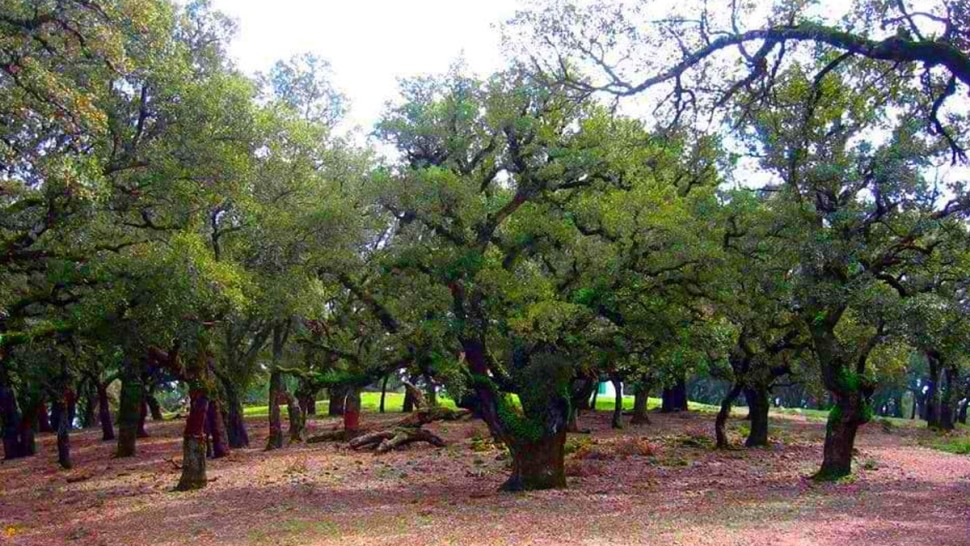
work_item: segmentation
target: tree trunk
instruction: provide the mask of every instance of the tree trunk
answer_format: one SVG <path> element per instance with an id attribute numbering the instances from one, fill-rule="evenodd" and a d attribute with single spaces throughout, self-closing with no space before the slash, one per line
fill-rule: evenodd
<path id="1" fill-rule="evenodd" d="M 566 436 L 565 427 L 553 435 L 545 435 L 535 441 L 520 441 L 511 449 L 513 460 L 512 474 L 500 489 L 507 491 L 521 491 L 566 488 L 566 482 L 564 464 L 564 447 Z"/>
<path id="2" fill-rule="evenodd" d="M 596 412 L 598 394 L 599 390 L 599 381 L 596 381 L 596 386 L 592 394 L 592 398 L 590 404 L 590 410 Z"/>
<path id="3" fill-rule="evenodd" d="M 305 438 L 305 415 L 302 410 L 296 397 L 292 395 L 288 395 L 287 401 L 289 424 L 289 443 L 302 443 Z"/>
<path id="4" fill-rule="evenodd" d="M 939 428 L 946 431 L 955 430 L 953 402 L 958 374 L 957 370 L 952 366 L 945 366 L 943 374 L 945 381 L 941 387 L 939 413 Z"/>
<path id="5" fill-rule="evenodd" d="M 81 421 L 81 426 L 86 429 L 88 428 L 92 428 L 97 425 L 97 397 L 91 388 L 87 388 L 85 395 Z"/>
<path id="6" fill-rule="evenodd" d="M 633 415 L 631 421 L 632 425 L 649 424 L 650 420 L 647 411 L 648 402 L 650 387 L 649 383 L 646 379 L 642 379 L 635 385 Z"/>
<path id="7" fill-rule="evenodd" d="M 139 378 L 122 378 L 119 408 L 117 457 L 130 457 L 136 455 L 136 441 L 138 437 L 141 420 L 141 410 L 144 405 L 144 387 Z"/>
<path id="8" fill-rule="evenodd" d="M 282 375 L 278 370 L 274 369 L 271 373 L 270 379 L 269 396 L 269 413 L 268 417 L 269 433 L 266 450 L 271 450 L 278 449 L 283 447 L 283 434 L 281 420 L 280 400 L 282 395 Z"/>
<path id="9" fill-rule="evenodd" d="M 235 387 L 224 383 L 227 400 L 227 408 L 226 425 L 229 448 L 249 448 L 249 440 L 247 431 L 245 425 L 244 414 L 242 404 Z"/>
<path id="10" fill-rule="evenodd" d="M 410 413 L 414 411 L 414 406 L 415 404 L 414 397 L 411 392 L 407 389 L 405 389 L 405 395 L 403 400 L 402 411 L 404 413 Z M 414 378 L 412 376 L 412 383 Z"/>
<path id="11" fill-rule="evenodd" d="M 68 469 L 72 468 L 72 464 L 70 450 L 70 438 L 69 434 L 70 430 L 69 421 L 66 417 L 69 413 L 68 408 L 75 395 L 70 389 L 65 389 L 59 399 L 55 402 L 60 408 L 62 417 L 58 423 L 56 445 L 57 443 L 58 462 L 62 469 Z"/>
<path id="12" fill-rule="evenodd" d="M 387 389 L 388 379 L 389 381 L 390 373 L 384 376 L 382 383 L 380 400 L 379 407 L 379 413 L 385 413 L 385 401 Z"/>
<path id="13" fill-rule="evenodd" d="M 329 388 L 329 393 L 328 416 L 339 416 L 343 415 L 345 410 L 344 405 L 347 393 L 344 387 L 336 386 Z"/>
<path id="14" fill-rule="evenodd" d="M 35 418 L 38 432 L 45 433 L 50 433 L 56 431 L 52 424 L 48 414 L 48 409 L 46 403 L 41 399 L 37 405 Z"/>
<path id="15" fill-rule="evenodd" d="M 223 417 L 221 405 L 217 400 L 212 400 L 208 403 L 206 421 L 206 430 L 210 440 L 212 454 L 212 458 L 216 459 L 228 456 L 230 452 L 228 441 L 228 436 Z"/>
<path id="16" fill-rule="evenodd" d="M 614 429 L 622 429 L 623 425 L 622 421 L 623 389 L 622 382 L 619 377 L 614 376 L 611 380 L 615 391 L 615 395 L 614 408 L 611 423 L 611 427 Z"/>
<path id="17" fill-rule="evenodd" d="M 98 409 L 99 419 L 102 430 L 102 441 L 110 441 L 115 439 L 115 437 L 107 391 L 107 385 L 99 382 L 96 386 L 98 402 Z"/>
<path id="18" fill-rule="evenodd" d="M 424 377 L 426 385 L 426 401 L 428 405 L 432 407 L 437 406 L 437 392 L 436 387 L 430 375 L 431 374 L 424 374 Z"/>
<path id="19" fill-rule="evenodd" d="M 359 431 L 359 425 L 361 405 L 360 392 L 359 388 L 355 387 L 350 387 L 345 390 L 346 394 L 343 417 L 344 430 L 349 433 L 355 433 Z"/>
<path id="20" fill-rule="evenodd" d="M 146 438 L 150 436 L 146 428 L 146 424 L 148 413 L 149 413 L 147 399 L 147 392 L 144 400 L 143 399 L 139 409 L 139 414 L 137 434 L 138 438 Z"/>
<path id="21" fill-rule="evenodd" d="M 864 422 L 864 406 L 865 402 L 860 392 L 846 392 L 844 393 L 834 393 L 835 403 L 828 420 L 826 437 L 823 452 L 823 462 L 820 471 L 816 474 L 816 478 L 822 480 L 834 480 L 851 474 L 851 469 L 854 441 L 859 425 Z"/>
<path id="22" fill-rule="evenodd" d="M 968 405 L 970 405 L 970 398 L 963 398 L 958 405 L 958 410 L 957 419 L 959 423 L 963 424 L 967 424 Z"/>
<path id="23" fill-rule="evenodd" d="M 586 377 L 578 380 L 578 386 L 576 381 L 573 382 L 571 396 L 571 401 L 567 423 L 567 432 L 574 433 L 591 433 L 590 429 L 581 429 L 579 423 L 579 415 L 581 410 L 585 409 L 589 410 L 589 402 L 592 394 L 596 387 L 596 383 L 595 379 Z"/>
<path id="24" fill-rule="evenodd" d="M 749 434 L 745 442 L 746 447 L 768 446 L 768 436 L 769 412 L 770 406 L 768 389 L 763 387 L 744 388 L 745 397 L 747 401 L 749 409 L 750 427 Z"/>
<path id="25" fill-rule="evenodd" d="M 182 491 L 199 489 L 205 487 L 207 483 L 206 468 L 206 447 L 205 426 L 206 416 L 208 412 L 208 399 L 205 392 L 200 389 L 191 389 L 190 394 L 190 412 L 186 422 L 183 438 L 183 450 L 182 473 L 175 490 Z"/>
<path id="26" fill-rule="evenodd" d="M 670 413 L 684 411 L 688 411 L 686 388 L 686 383 L 684 379 L 680 379 L 674 386 L 665 388 L 662 394 L 662 402 L 661 413 Z"/>
<path id="27" fill-rule="evenodd" d="M 146 401 L 151 417 L 153 421 L 163 421 L 164 418 L 160 404 L 152 392 L 146 395 Z"/>
<path id="28" fill-rule="evenodd" d="M 21 415 L 17 406 L 16 398 L 13 390 L 5 385 L 0 385 L 0 414 L 3 430 L 4 460 L 11 460 L 27 456 L 27 452 L 22 443 L 21 433 L 22 425 L 22 420 Z"/>
<path id="29" fill-rule="evenodd" d="M 730 444 L 726 432 L 726 424 L 730 415 L 732 405 L 741 392 L 742 387 L 739 383 L 735 383 L 726 395 L 722 401 L 715 422 L 715 427 L 716 447 L 720 449 L 726 449 Z"/>
<path id="30" fill-rule="evenodd" d="M 59 424 L 62 416 L 65 412 L 65 408 L 63 408 L 57 403 L 52 404 L 46 432 L 56 432 L 59 428 Z M 39 406 L 34 412 L 33 418 L 35 421 L 40 412 Z M 46 404 L 41 401 L 40 406 L 42 406 L 46 416 L 47 411 Z M 31 415 L 26 409 L 27 416 Z M 39 423 L 37 430 L 40 430 Z"/>
<path id="31" fill-rule="evenodd" d="M 316 404 L 315 395 L 311 394 L 302 399 L 300 402 L 300 406 L 304 413 L 304 415 L 316 415 Z"/>
<path id="32" fill-rule="evenodd" d="M 927 351 L 926 355 L 929 367 L 929 376 L 927 384 L 925 410 L 925 417 L 928 427 L 935 429 L 940 427 L 940 391 L 939 386 L 941 361 L 938 355 L 935 351 Z"/>
<path id="33" fill-rule="evenodd" d="M 685 379 L 680 379 L 676 385 L 674 391 L 675 396 L 674 403 L 677 411 L 689 411 L 686 381 Z"/>

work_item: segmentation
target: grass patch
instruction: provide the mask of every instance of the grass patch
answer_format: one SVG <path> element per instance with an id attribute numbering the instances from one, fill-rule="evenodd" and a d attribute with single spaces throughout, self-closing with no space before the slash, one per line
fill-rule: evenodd
<path id="1" fill-rule="evenodd" d="M 966 455 L 970 454 L 970 437 L 962 435 L 947 434 L 922 443 L 927 447 L 949 453 Z"/>

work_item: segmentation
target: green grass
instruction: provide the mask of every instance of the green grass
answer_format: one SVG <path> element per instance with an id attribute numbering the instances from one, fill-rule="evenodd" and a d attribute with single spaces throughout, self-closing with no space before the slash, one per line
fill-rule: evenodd
<path id="1" fill-rule="evenodd" d="M 927 447 L 950 453 L 966 455 L 970 455 L 970 438 L 964 435 L 952 434 L 945 434 L 926 443 Z"/>
<path id="2" fill-rule="evenodd" d="M 363 392 L 361 395 L 361 403 L 362 411 L 378 413 L 380 404 L 380 392 Z M 403 405 L 404 393 L 388 392 L 385 399 L 385 410 L 389 413 L 396 413 L 401 412 Z M 244 408 L 244 415 L 248 417 L 268 416 L 268 406 L 248 406 Z M 318 415 L 326 415 L 329 399 L 317 400 L 316 404 Z M 447 407 L 455 408 L 455 403 L 450 399 L 439 395 L 439 403 Z M 287 409 L 285 405 L 280 408 L 285 416 L 287 413 Z"/>

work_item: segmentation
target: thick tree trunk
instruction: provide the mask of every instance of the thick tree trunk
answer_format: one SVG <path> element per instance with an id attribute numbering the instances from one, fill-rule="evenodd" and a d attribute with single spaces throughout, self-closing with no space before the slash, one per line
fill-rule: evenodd
<path id="1" fill-rule="evenodd" d="M 851 467 L 854 443 L 855 438 L 859 425 L 864 422 L 864 407 L 865 401 L 859 392 L 835 393 L 835 405 L 830 414 L 827 426 L 827 432 L 823 452 L 823 461 L 822 466 L 815 478 L 823 480 L 834 480 L 851 474 Z"/>
<path id="2" fill-rule="evenodd" d="M 613 413 L 611 423 L 611 427 L 614 429 L 622 429 L 623 427 L 622 417 L 623 393 L 623 389 L 622 382 L 619 377 L 612 377 L 611 381 L 614 387 L 615 393 L 615 397 Z"/>
<path id="3" fill-rule="evenodd" d="M 290 394 L 287 399 L 289 426 L 289 443 L 302 443 L 305 439 L 305 415 L 296 397 Z"/>
<path id="4" fill-rule="evenodd" d="M 384 376 L 382 383 L 380 400 L 379 407 L 379 413 L 385 413 L 385 402 L 388 382 L 389 380 L 390 374 Z"/>
<path id="5" fill-rule="evenodd" d="M 343 415 L 345 410 L 344 405 L 347 393 L 346 388 L 336 386 L 328 389 L 329 391 L 328 416 L 339 416 Z"/>
<path id="6" fill-rule="evenodd" d="M 281 420 L 280 400 L 283 394 L 282 375 L 278 370 L 274 369 L 271 373 L 270 379 L 269 396 L 269 413 L 268 417 L 269 433 L 266 447 L 266 451 L 283 448 L 283 434 Z"/>
<path id="7" fill-rule="evenodd" d="M 216 400 L 212 400 L 208 403 L 206 421 L 206 431 L 209 437 L 209 442 L 211 446 L 211 454 L 212 458 L 217 459 L 230 455 L 230 447 L 228 441 L 228 436 L 223 417 L 223 412 L 220 403 Z"/>
<path id="8" fill-rule="evenodd" d="M 206 416 L 208 412 L 208 399 L 205 392 L 200 389 L 193 389 L 190 393 L 190 411 L 186 423 L 183 438 L 183 457 L 181 478 L 175 490 L 182 491 L 199 489 L 205 487 L 207 483 L 206 468 L 206 447 L 205 426 Z"/>
<path id="9" fill-rule="evenodd" d="M 766 388 L 760 387 L 744 388 L 745 397 L 749 406 L 750 429 L 749 434 L 745 442 L 746 447 L 768 446 L 768 438 L 769 410 L 770 409 L 769 392 Z"/>
<path id="10" fill-rule="evenodd" d="M 3 434 L 4 460 L 10 460 L 27 456 L 27 451 L 23 445 L 21 436 L 22 420 L 17 404 L 15 395 L 12 389 L 4 385 L 0 385 L 0 418 L 3 428 Z"/>
<path id="11" fill-rule="evenodd" d="M 512 474 L 501 488 L 506 491 L 517 491 L 551 489 L 566 488 L 566 482 L 564 464 L 564 448 L 566 433 L 564 428 L 556 434 L 544 436 L 533 442 L 519 441 L 511 450 L 513 458 Z"/>
<path id="12" fill-rule="evenodd" d="M 649 382 L 645 379 L 643 379 L 635 385 L 633 415 L 631 420 L 631 424 L 636 425 L 645 424 L 649 424 L 650 420 L 647 410 L 650 387 Z"/>
<path id="13" fill-rule="evenodd" d="M 720 449 L 726 449 L 730 444 L 726 432 L 726 424 L 730 415 L 731 409 L 734 402 L 741 392 L 742 388 L 741 384 L 735 383 L 726 395 L 722 401 L 715 422 L 715 427 L 716 447 Z"/>
<path id="14" fill-rule="evenodd" d="M 144 405 L 144 388 L 142 382 L 136 378 L 122 378 L 119 408 L 117 457 L 130 457 L 136 455 L 136 442 L 138 437 L 141 420 L 141 411 Z"/>
<path id="15" fill-rule="evenodd" d="M 98 402 L 98 409 L 99 419 L 102 430 L 102 441 L 110 441 L 115 439 L 111 413 L 107 391 L 107 385 L 99 382 L 96 386 Z"/>
<path id="16" fill-rule="evenodd" d="M 361 408 L 360 390 L 356 387 L 350 387 L 345 390 L 346 394 L 343 417 L 344 431 L 351 434 L 355 433 L 359 431 L 360 412 Z"/>
<path id="17" fill-rule="evenodd" d="M 567 420 L 567 432 L 574 433 L 591 433 L 589 429 L 580 428 L 579 421 L 580 410 L 589 409 L 589 403 L 590 397 L 596 387 L 596 381 L 591 378 L 583 378 L 578 380 L 578 386 L 575 380 L 572 387 L 570 410 Z"/>
<path id="18" fill-rule="evenodd" d="M 681 379 L 673 386 L 664 389 L 662 395 L 662 402 L 661 413 L 670 413 L 684 411 L 688 410 L 687 402 L 686 385 L 685 380 Z"/>
<path id="19" fill-rule="evenodd" d="M 249 439 L 245 424 L 243 408 L 241 401 L 234 387 L 227 386 L 226 391 L 227 398 L 226 427 L 229 447 L 237 449 L 249 447 Z"/>

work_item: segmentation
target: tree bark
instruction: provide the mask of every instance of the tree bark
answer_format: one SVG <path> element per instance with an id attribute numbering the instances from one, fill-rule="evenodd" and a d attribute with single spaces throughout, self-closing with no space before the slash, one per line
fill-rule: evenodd
<path id="1" fill-rule="evenodd" d="M 844 393 L 833 393 L 835 400 L 835 405 L 829 417 L 823 453 L 823 461 L 822 466 L 815 478 L 823 480 L 834 480 L 851 474 L 852 456 L 855 438 L 859 425 L 863 423 L 864 400 L 860 392 L 846 392 Z"/>
<path id="2" fill-rule="evenodd" d="M 14 391 L 5 385 L 0 384 L 0 413 L 3 429 L 4 460 L 11 460 L 27 456 L 27 452 L 23 445 L 21 436 L 22 420 L 20 412 L 18 408 Z"/>
<path id="3" fill-rule="evenodd" d="M 229 447 L 238 449 L 249 447 L 249 439 L 245 423 L 244 414 L 242 404 L 235 387 L 224 383 L 227 401 L 226 416 L 226 427 Z"/>
<path id="4" fill-rule="evenodd" d="M 760 386 L 745 388 L 744 392 L 747 401 L 749 409 L 750 427 L 748 436 L 745 442 L 746 447 L 768 446 L 768 436 L 769 412 L 770 406 L 768 389 Z"/>
<path id="5" fill-rule="evenodd" d="M 72 469 L 72 464 L 70 450 L 70 438 L 69 434 L 71 429 L 67 415 L 69 414 L 68 409 L 72 400 L 75 396 L 74 392 L 70 389 L 64 389 L 62 395 L 55 403 L 60 406 L 62 418 L 58 420 L 57 437 L 56 445 L 57 443 L 58 462 L 62 469 Z"/>
<path id="6" fill-rule="evenodd" d="M 405 395 L 403 400 L 402 411 L 404 413 L 410 413 L 414 411 L 414 407 L 415 403 L 414 398 L 411 392 L 407 389 L 405 389 Z"/>
<path id="7" fill-rule="evenodd" d="M 228 441 L 228 436 L 224 421 L 221 405 L 217 400 L 212 400 L 208 402 L 206 421 L 206 428 L 212 450 L 212 458 L 217 459 L 230 455 L 230 447 Z"/>
<path id="8" fill-rule="evenodd" d="M 550 435 L 544 435 L 536 441 L 519 441 L 511 449 L 513 461 L 512 474 L 500 489 L 507 491 L 521 491 L 566 488 L 566 482 L 564 464 L 564 447 L 566 436 L 565 428 L 561 428 L 560 432 Z"/>
<path id="9" fill-rule="evenodd" d="M 290 394 L 287 399 L 289 426 L 289 443 L 302 443 L 305 439 L 305 415 L 296 397 Z"/>
<path id="10" fill-rule="evenodd" d="M 85 390 L 84 406 L 83 407 L 81 421 L 81 426 L 86 429 L 88 428 L 92 428 L 97 425 L 97 399 L 96 395 L 90 387 Z"/>
<path id="11" fill-rule="evenodd" d="M 107 385 L 99 382 L 96 386 L 98 402 L 98 409 L 99 419 L 102 430 L 102 441 L 110 441 L 115 439 L 111 413 L 107 391 Z"/>
<path id="12" fill-rule="evenodd" d="M 574 433 L 591 433 L 590 429 L 580 428 L 579 421 L 580 410 L 589 409 L 589 403 L 591 395 L 596 387 L 596 383 L 595 379 L 586 377 L 578 380 L 579 384 L 573 383 L 573 385 L 569 415 L 567 422 L 567 432 Z"/>
<path id="13" fill-rule="evenodd" d="M 622 429 L 623 425 L 622 421 L 623 389 L 622 382 L 618 376 L 611 377 L 611 379 L 615 392 L 615 397 L 613 413 L 611 423 L 611 427 L 614 429 Z"/>
<path id="14" fill-rule="evenodd" d="M 715 421 L 715 427 L 716 447 L 719 449 L 726 449 L 730 444 L 726 432 L 726 424 L 730 415 L 731 409 L 734 402 L 741 392 L 742 388 L 741 384 L 735 383 L 721 402 L 720 408 Z"/>
<path id="15" fill-rule="evenodd" d="M 281 420 L 280 402 L 282 395 L 282 374 L 275 368 L 271 373 L 270 379 L 269 396 L 269 413 L 268 417 L 269 433 L 266 447 L 266 451 L 283 448 L 283 434 Z"/>
<path id="16" fill-rule="evenodd" d="M 343 422 L 345 432 L 350 433 L 355 433 L 359 431 L 360 412 L 361 408 L 360 390 L 356 387 L 350 387 L 346 389 L 346 398 L 344 404 Z"/>
<path id="17" fill-rule="evenodd" d="M 207 483 L 206 466 L 206 448 L 205 423 L 208 410 L 208 399 L 205 392 L 201 389 L 191 389 L 190 394 L 190 412 L 186 422 L 183 438 L 183 451 L 182 472 L 176 490 L 181 491 L 195 490 L 205 487 Z"/>
<path id="18" fill-rule="evenodd" d="M 164 418 L 160 404 L 152 392 L 146 395 L 146 401 L 149 412 L 153 421 L 163 421 Z"/>
<path id="19" fill-rule="evenodd" d="M 38 403 L 36 409 L 36 414 L 35 418 L 38 432 L 43 433 L 47 433 L 56 432 L 56 430 L 52 424 L 48 414 L 48 409 L 46 404 L 42 398 Z"/>
<path id="20" fill-rule="evenodd" d="M 929 376 L 925 397 L 926 401 L 925 408 L 925 417 L 928 427 L 935 429 L 940 427 L 940 392 L 939 385 L 941 361 L 938 354 L 934 351 L 927 351 L 926 354 L 928 360 Z"/>
<path id="21" fill-rule="evenodd" d="M 642 379 L 635 385 L 633 415 L 631 421 L 632 425 L 651 424 L 647 410 L 650 387 L 649 383 L 646 379 Z"/>
<path id="22" fill-rule="evenodd" d="M 147 399 L 147 393 L 146 393 L 139 408 L 137 434 L 138 438 L 146 438 L 150 436 L 146 428 L 146 424 L 148 413 L 149 413 Z"/>
<path id="23" fill-rule="evenodd" d="M 346 388 L 340 386 L 336 386 L 329 388 L 328 416 L 339 416 L 343 415 L 345 410 L 344 405 L 347 393 Z"/>
<path id="24" fill-rule="evenodd" d="M 955 430 L 953 402 L 958 373 L 956 369 L 951 365 L 944 367 L 944 383 L 941 387 L 940 397 L 939 418 L 939 428 L 946 431 Z"/>
<path id="25" fill-rule="evenodd" d="M 379 413 L 385 413 L 385 401 L 388 383 L 390 374 L 384 376 L 382 383 L 380 400 L 379 407 Z"/>
<path id="26" fill-rule="evenodd" d="M 140 379 L 133 377 L 122 377 L 120 400 L 119 404 L 117 457 L 130 457 L 136 455 L 136 441 L 138 436 L 141 419 L 141 410 L 144 404 L 144 388 Z"/>

